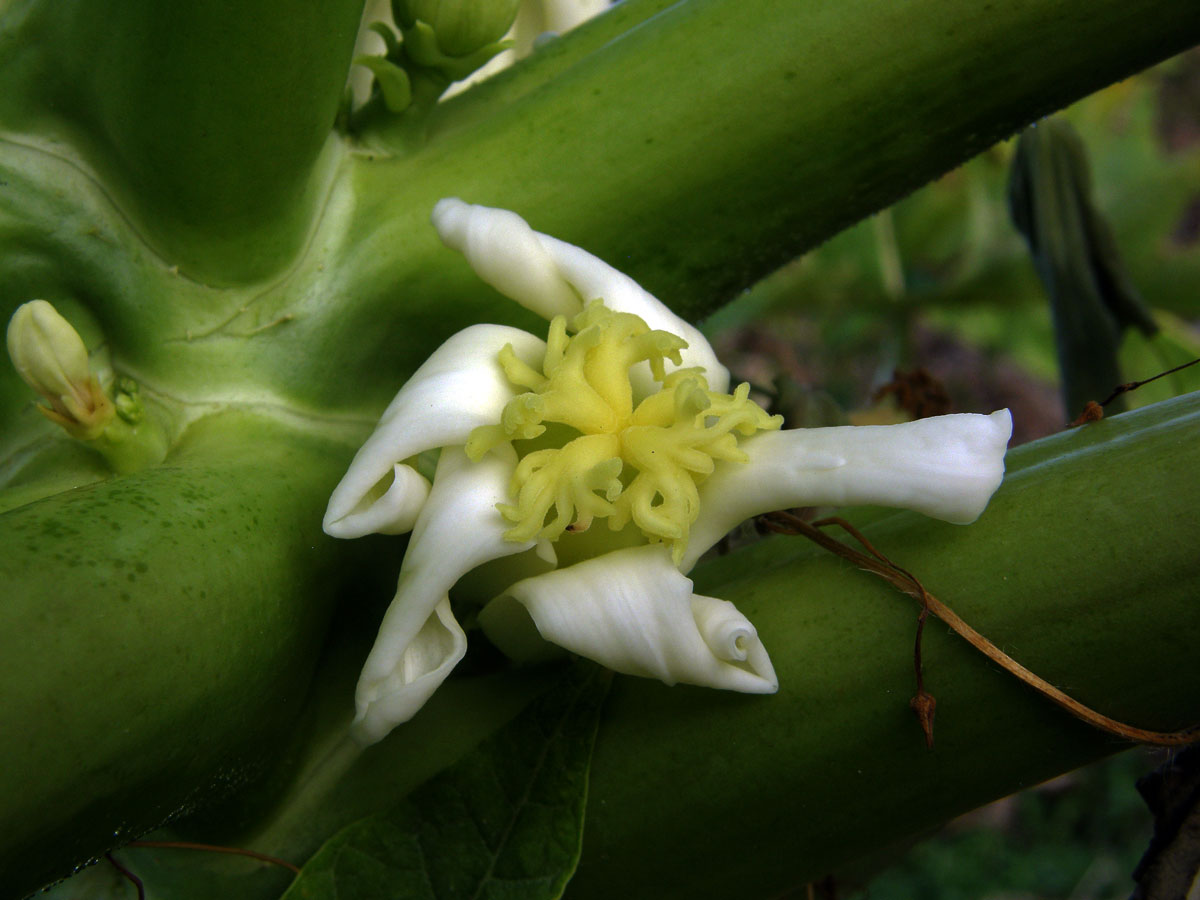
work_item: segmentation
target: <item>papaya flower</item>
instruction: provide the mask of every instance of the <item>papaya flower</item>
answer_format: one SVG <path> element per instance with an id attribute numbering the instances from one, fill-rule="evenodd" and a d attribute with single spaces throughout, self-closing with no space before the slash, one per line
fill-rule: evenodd
<path id="1" fill-rule="evenodd" d="M 102 434 L 114 416 L 114 408 L 90 368 L 88 351 L 80 336 L 66 319 L 47 301 L 38 299 L 23 303 L 14 313 L 7 328 L 7 345 L 10 358 L 20 377 L 48 402 L 49 406 L 37 405 L 38 411 L 80 440 L 91 440 Z"/>
<path id="2" fill-rule="evenodd" d="M 477 624 L 511 658 L 529 662 L 565 650 L 593 659 L 617 672 L 755 694 L 774 693 L 779 686 L 770 658 L 753 625 L 728 601 L 696 594 L 687 573 L 705 551 L 742 520 L 768 511 L 799 506 L 873 504 L 907 508 L 950 522 L 969 523 L 980 515 L 1003 477 L 1010 413 L 948 415 L 899 424 L 786 430 L 752 401 L 745 383 L 729 392 L 729 375 L 701 334 L 629 278 L 580 248 L 536 232 L 515 213 L 444 198 L 433 210 L 433 223 L 446 246 L 459 251 L 482 280 L 550 322 L 547 340 L 512 327 L 478 323 L 448 338 L 401 388 L 332 495 L 324 520 L 324 531 L 336 537 L 412 532 L 392 600 L 358 682 L 353 734 L 363 745 L 376 742 L 416 713 L 464 655 L 467 640 L 451 606 L 450 591 L 458 582 L 488 585 Z M 440 450 L 432 484 L 418 472 L 417 456 Z"/>

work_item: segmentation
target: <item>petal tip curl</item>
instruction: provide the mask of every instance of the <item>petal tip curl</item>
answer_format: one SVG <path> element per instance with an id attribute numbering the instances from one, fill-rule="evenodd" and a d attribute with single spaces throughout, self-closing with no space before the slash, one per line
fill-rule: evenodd
<path id="1" fill-rule="evenodd" d="M 451 611 L 448 598 L 443 598 L 420 629 L 397 655 L 388 654 L 386 659 L 377 649 L 369 657 L 356 690 L 356 716 L 350 730 L 354 739 L 363 746 L 369 746 L 384 738 L 397 726 L 415 715 L 463 657 L 466 651 L 466 636 Z"/>
<path id="2" fill-rule="evenodd" d="M 516 583 L 492 603 L 523 607 L 543 639 L 622 673 L 658 679 L 666 684 L 684 683 L 745 693 L 766 694 L 776 692 L 779 683 L 768 655 L 752 624 L 729 602 L 692 593 L 692 582 L 673 565 L 669 551 L 663 544 L 650 544 L 616 551 Z M 489 615 L 479 621 L 491 638 Z M 510 651 L 516 643 L 510 637 L 502 648 Z"/>

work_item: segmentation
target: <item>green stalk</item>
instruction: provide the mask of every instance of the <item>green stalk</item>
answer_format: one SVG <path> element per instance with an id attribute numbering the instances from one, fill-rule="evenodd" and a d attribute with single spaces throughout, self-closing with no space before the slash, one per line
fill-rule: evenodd
<path id="1" fill-rule="evenodd" d="M 70 143 L 101 176 L 115 199 L 141 227 L 150 245 L 187 274 L 210 283 L 226 284 L 270 274 L 298 251 L 324 186 L 314 178 L 314 166 L 332 127 L 349 64 L 363 0 L 298 4 L 281 0 L 219 0 L 215 2 L 168 4 L 150 0 L 28 0 L 8 3 L 0 16 L 0 118 L 5 129 Z"/>
<path id="2" fill-rule="evenodd" d="M 322 536 L 319 523 L 328 490 L 346 463 L 347 446 L 244 414 L 228 413 L 196 423 L 164 466 L 32 502 L 0 514 L 5 537 L 0 554 L 0 581 L 5 587 L 0 612 L 0 802 L 0 883 L 4 897 L 22 895 L 70 871 L 71 866 L 193 807 L 200 798 L 232 790 L 259 776 L 283 733 L 300 712 L 335 601 L 369 581 L 354 546 Z"/>
<path id="3" fill-rule="evenodd" d="M 794 5 L 755 0 L 692 0 L 674 5 L 605 43 L 580 35 L 581 54 L 567 66 L 573 35 L 565 37 L 560 54 L 513 71 L 511 93 L 495 87 L 497 107 L 486 115 L 464 97 L 460 122 L 452 104 L 439 117 L 426 150 L 389 159 L 373 153 L 349 157 L 331 195 L 331 211 L 312 242 L 324 254 L 325 274 L 306 292 L 297 280 L 291 299 L 267 306 L 277 315 L 296 314 L 286 339 L 310 347 L 313 364 L 346 374 L 341 384 L 378 392 L 380 404 L 427 351 L 428 345 L 475 321 L 532 322 L 478 283 L 466 265 L 440 246 L 428 225 L 429 212 L 444 195 L 516 209 L 538 229 L 585 247 L 621 268 L 686 316 L 703 316 L 796 254 L 951 168 L 1028 121 L 1200 39 L 1200 11 L 1180 11 L 1173 2 L 1075 4 L 1061 0 L 995 5 L 979 0 L 935 0 L 893 7 L 866 2 Z M 340 385 L 301 377 L 316 405 L 358 403 Z M 556 78 L 537 81 L 538 66 L 555 67 Z"/>
<path id="4" fill-rule="evenodd" d="M 373 192 L 402 192 L 404 208 L 425 211 L 447 192 L 474 201 L 517 209 L 540 229 L 581 245 L 616 264 L 693 319 L 707 313 L 787 260 L 962 162 L 1040 116 L 1200 40 L 1200 10 L 1169 0 L 1078 2 L 1059 0 L 998 4 L 977 0 L 932 0 L 888 6 L 865 0 L 836 3 L 788 3 L 775 0 L 691 0 L 673 5 L 599 47 L 580 35 L 587 52 L 567 67 L 560 56 L 526 63 L 534 74 L 540 65 L 556 68 L 556 79 L 510 97 L 498 85 L 494 99 L 510 101 L 485 117 L 472 106 L 461 127 L 448 107 L 427 153 L 406 162 L 364 164 Z"/>
<path id="5" fill-rule="evenodd" d="M 690 0 L 663 8 L 662 0 L 632 0 L 502 78 L 438 110 L 426 149 L 392 158 L 331 142 L 313 177 L 319 197 L 300 189 L 298 151 L 272 156 L 272 112 L 241 147 L 225 146 L 220 163 L 163 142 L 161 160 L 180 152 L 179 174 L 212 209 L 178 207 L 205 232 L 196 236 L 200 282 L 162 242 L 183 240 L 180 222 L 149 216 L 145 232 L 131 227 L 119 206 L 68 232 L 34 209 L 13 226 L 12 240 L 33 244 L 44 272 L 31 279 L 27 260 L 15 274 L 29 292 L 88 258 L 101 263 L 80 273 L 124 363 L 151 386 L 192 397 L 245 396 L 248 389 L 310 407 L 376 412 L 440 339 L 477 320 L 529 322 L 485 287 L 437 241 L 427 221 L 435 201 L 448 195 L 517 209 L 537 228 L 598 252 L 693 318 L 710 311 L 787 259 L 918 186 L 1040 115 L 1200 39 L 1200 11 L 1166 0 L 1101 0 L 1083 7 L 1068 0 L 1033 0 L 1018 4 L 947 0 L 888 6 L 857 0 L 831 5 L 742 0 Z M 62 148 L 12 149 L 14 169 L 29 170 L 28 154 L 42 152 L 30 190 L 57 198 L 61 183 L 87 181 Z M 293 255 L 271 280 L 223 290 L 210 285 L 249 278 L 242 256 L 278 264 L 286 246 Z M 249 215 L 274 209 L 277 230 L 234 229 L 235 198 Z M 304 222 L 278 212 L 285 195 L 310 204 Z M 80 190 L 91 208 L 111 203 L 103 184 Z M 98 253 L 102 239 L 132 251 Z M 208 163 L 224 174 L 201 179 Z M 137 202 L 161 202 L 152 190 Z M 20 108 L 35 107 L 41 88 Z M 305 46 L 318 42 L 312 23 Z"/>
<path id="6" fill-rule="evenodd" d="M 637 896 L 652 882 L 660 897 L 774 896 L 931 828 L 967 810 L 1129 746 L 1083 725 L 980 656 L 934 619 L 924 628 L 925 687 L 938 699 L 934 749 L 929 752 L 908 702 L 914 691 L 913 644 L 918 604 L 874 578 L 796 538 L 778 537 L 714 562 L 696 573 L 697 590 L 734 601 L 753 621 L 772 655 L 782 686 L 775 697 L 746 698 L 621 678 L 614 686 L 596 752 L 581 868 L 567 895 L 571 898 Z M 905 514 L 890 515 L 865 530 L 877 548 L 921 579 L 927 589 L 1019 661 L 1100 712 L 1141 727 L 1168 731 L 1200 721 L 1200 668 L 1195 665 L 1194 637 L 1200 627 L 1200 571 L 1196 564 L 1200 395 L 1194 394 L 1059 435 L 1014 451 L 1006 480 L 980 521 L 964 529 Z"/>
<path id="7" fill-rule="evenodd" d="M 376 413 L 439 340 L 474 320 L 521 320 L 437 242 L 426 220 L 435 200 L 448 194 L 516 208 L 537 227 L 595 250 L 691 315 L 706 312 L 795 252 L 918 185 L 1035 116 L 1200 39 L 1200 12 L 1166 0 L 994 3 L 935 0 L 899 5 L 711 0 L 629 7 L 638 26 L 618 36 L 596 26 L 511 78 L 494 111 L 466 99 L 434 120 L 430 145 L 404 158 L 358 155 L 328 134 L 348 55 L 354 3 L 303 11 L 277 1 L 169 12 L 147 0 L 133 5 L 10 1 L 0 22 L 0 197 L 0 307 L 42 295 L 89 311 L 118 371 L 182 405 L 239 403 L 286 412 Z M 394 559 L 362 565 L 318 532 L 322 505 L 351 454 L 347 444 L 256 420 L 220 417 L 197 426 L 164 466 L 24 504 L 3 514 L 0 728 L 4 849 L 0 882 L 18 891 L 181 809 L 222 776 L 248 774 L 299 706 L 334 598 L 358 592 L 359 578 L 394 572 Z M 708 882 L 738 896 L 734 876 L 756 872 L 770 885 L 803 876 L 780 868 L 787 835 L 804 837 L 823 865 L 899 835 L 865 816 L 929 794 L 912 827 L 1109 749 L 931 630 L 928 653 L 947 674 L 938 751 L 925 755 L 906 707 L 912 605 L 828 560 L 771 565 L 788 544 L 776 540 L 705 577 L 759 621 L 786 683 L 780 698 L 752 700 L 631 683 L 620 689 L 601 749 L 581 891 L 602 890 L 625 870 L 644 884 L 652 845 L 701 873 L 695 850 L 728 824 L 730 854 L 746 861 Z M 1137 422 L 1150 424 L 1101 449 L 1051 458 L 1011 482 L 982 522 L 964 532 L 900 517 L 879 524 L 880 544 L 986 632 L 1008 624 L 1031 665 L 1146 719 L 1183 716 L 1189 671 L 1143 680 L 1113 648 L 1154 646 L 1150 667 L 1180 658 L 1196 583 L 1176 536 L 1192 537 L 1194 446 L 1162 409 L 1147 419 L 1116 420 L 1063 439 L 1087 443 Z M 12 373 L 0 366 L 6 466 L 26 420 Z M 1114 553 L 1137 559 L 1135 592 L 1114 569 Z M 732 583 L 743 560 L 766 560 L 761 576 Z M 844 604 L 797 600 L 797 584 Z M 1119 678 L 1084 667 L 1100 653 Z M 1098 608 L 1116 627 L 1083 627 Z M 859 786 L 872 791 L 871 807 L 850 803 Z M 1050 615 L 1045 633 L 1024 624 Z"/>

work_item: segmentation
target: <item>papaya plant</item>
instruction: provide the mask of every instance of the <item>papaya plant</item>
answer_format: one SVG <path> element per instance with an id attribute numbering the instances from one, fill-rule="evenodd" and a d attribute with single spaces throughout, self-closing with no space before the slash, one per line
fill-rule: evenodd
<path id="1" fill-rule="evenodd" d="M 577 661 L 514 667 L 474 635 L 456 674 L 368 748 L 350 737 L 356 686 L 406 554 L 401 536 L 339 541 L 321 530 L 328 502 L 393 397 L 446 340 L 484 322 L 545 335 L 545 323 L 502 297 L 513 285 L 429 223 L 445 197 L 515 211 L 537 232 L 590 252 L 663 301 L 682 332 L 788 261 L 1048 113 L 1200 41 L 1200 8 L 1173 0 L 877 3 L 758 0 L 626 0 L 503 72 L 439 103 L 442 92 L 500 50 L 515 3 L 396 2 L 389 21 L 364 20 L 362 0 L 321 3 L 0 0 L 0 297 L 13 365 L 0 368 L 0 893 L 17 899 L 64 878 L 54 896 L 131 896 L 126 870 L 151 897 L 514 896 L 774 896 L 917 836 L 962 811 L 1128 746 L 1077 721 L 931 623 L 923 651 L 940 708 L 932 750 L 912 717 L 912 636 L 919 605 L 795 537 L 775 536 L 699 564 L 687 574 L 698 594 L 734 602 L 769 650 L 779 693 L 760 697 L 605 674 Z M 858 520 L 869 539 L 1025 665 L 1116 719 L 1167 732 L 1198 719 L 1196 522 L 1198 397 L 1192 393 L 1012 450 L 1004 480 L 980 520 L 964 529 L 905 512 L 866 511 Z M 304 867 L 301 872 L 239 856 L 130 845 L 145 840 L 248 849 Z M 512 582 L 494 565 L 467 576 L 451 600 Z M 442 456 L 405 455 L 416 478 L 430 478 Z M 354 54 L 364 26 L 384 39 L 382 55 Z M 374 79 L 365 99 L 346 92 L 352 66 Z"/>

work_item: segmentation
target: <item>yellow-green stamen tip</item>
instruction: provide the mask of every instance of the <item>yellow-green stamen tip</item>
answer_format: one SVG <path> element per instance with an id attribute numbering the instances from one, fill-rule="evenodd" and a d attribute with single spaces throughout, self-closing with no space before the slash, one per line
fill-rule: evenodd
<path id="1" fill-rule="evenodd" d="M 511 383 L 529 389 L 506 404 L 499 424 L 476 427 L 467 441 L 466 452 L 476 460 L 501 443 L 539 438 L 546 432 L 545 423 L 556 423 L 569 436 L 560 446 L 531 449 L 522 456 L 509 487 L 514 502 L 497 507 L 513 527 L 504 534 L 508 540 L 557 539 L 565 532 L 581 532 L 601 517 L 616 531 L 632 521 L 650 541 L 670 541 L 676 563 L 683 557 L 691 526 L 699 514 L 698 484 L 714 470 L 715 461 L 742 462 L 747 458 L 737 446 L 737 437 L 780 428 L 783 419 L 769 415 L 750 399 L 746 383 L 729 395 L 711 391 L 701 369 L 693 368 L 665 372 L 666 360 L 679 366 L 686 341 L 666 331 L 653 330 L 637 315 L 613 311 L 594 299 L 569 325 L 561 315 L 552 321 L 541 373 L 517 360 L 510 346 L 502 351 L 498 360 Z M 646 362 L 660 390 L 645 397 L 638 396 L 630 377 L 631 368 Z"/>

